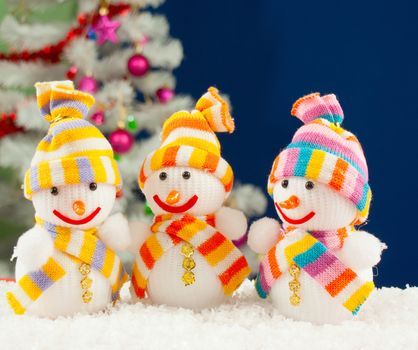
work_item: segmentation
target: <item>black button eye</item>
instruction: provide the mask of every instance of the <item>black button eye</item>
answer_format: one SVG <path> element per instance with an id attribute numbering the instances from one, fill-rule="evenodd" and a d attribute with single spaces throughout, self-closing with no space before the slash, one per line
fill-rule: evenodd
<path id="1" fill-rule="evenodd" d="M 95 191 L 97 188 L 97 183 L 91 182 L 93 183 L 90 183 L 89 187 L 91 191 Z"/>
<path id="2" fill-rule="evenodd" d="M 167 179 L 167 173 L 165 172 L 161 172 L 159 175 L 160 180 L 163 181 Z"/>
<path id="3" fill-rule="evenodd" d="M 305 184 L 305 188 L 308 190 L 312 190 L 314 187 L 314 183 L 311 181 L 307 181 Z"/>
<path id="4" fill-rule="evenodd" d="M 58 191 L 57 187 L 52 187 L 50 193 L 51 191 L 51 194 L 55 196 L 58 195 L 59 191 Z"/>
<path id="5" fill-rule="evenodd" d="M 287 188 L 288 186 L 289 181 L 287 179 L 283 179 L 285 180 L 282 180 L 281 185 L 283 188 Z"/>
<path id="6" fill-rule="evenodd" d="M 182 174 L 183 179 L 190 179 L 191 175 L 189 171 L 184 171 Z"/>

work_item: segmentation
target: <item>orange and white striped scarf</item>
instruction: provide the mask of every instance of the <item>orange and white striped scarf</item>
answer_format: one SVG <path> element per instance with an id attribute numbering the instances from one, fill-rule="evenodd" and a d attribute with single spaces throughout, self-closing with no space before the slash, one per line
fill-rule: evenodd
<path id="1" fill-rule="evenodd" d="M 154 222 L 151 228 L 152 233 L 140 248 L 139 253 L 133 266 L 132 277 L 132 282 L 136 295 L 140 298 L 144 298 L 149 276 L 156 262 L 163 256 L 166 251 L 183 242 L 188 242 L 205 258 L 208 263 L 214 270 L 222 284 L 225 295 L 231 295 L 241 284 L 250 273 L 250 269 L 245 258 L 239 249 L 227 238 L 213 227 L 215 217 L 211 215 L 201 218 L 194 217 L 190 215 L 176 215 L 168 214 L 155 217 Z"/>

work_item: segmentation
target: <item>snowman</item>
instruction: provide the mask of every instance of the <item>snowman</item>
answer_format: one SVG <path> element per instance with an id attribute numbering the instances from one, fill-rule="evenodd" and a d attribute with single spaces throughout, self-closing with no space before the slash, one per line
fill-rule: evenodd
<path id="1" fill-rule="evenodd" d="M 111 146 L 98 129 L 83 119 L 94 102 L 93 96 L 75 90 L 71 81 L 39 83 L 36 84 L 38 105 L 44 118 L 51 123 L 48 133 L 40 142 L 25 177 L 24 188 L 25 197 L 32 200 L 36 214 L 35 219 L 36 225 L 19 238 L 14 254 L 17 258 L 16 269 L 16 287 L 5 296 L 16 314 L 28 313 L 44 317 L 70 316 L 78 312 L 94 312 L 104 309 L 110 302 L 118 300 L 121 286 L 127 280 L 127 276 L 117 255 L 114 250 L 125 250 L 130 244 L 129 225 L 121 213 L 108 217 L 112 209 L 121 180 Z"/>
<path id="2" fill-rule="evenodd" d="M 359 312 L 360 308 L 374 288 L 372 268 L 378 263 L 385 245 L 369 233 L 356 230 L 354 226 L 366 222 L 372 193 L 368 184 L 368 169 L 361 145 L 355 136 L 341 127 L 343 112 L 335 95 L 310 94 L 298 100 L 293 106 L 292 114 L 305 123 L 295 134 L 290 145 L 280 153 L 274 162 L 270 176 L 268 189 L 284 228 L 274 219 L 264 218 L 252 224 L 249 234 L 249 245 L 256 252 L 264 255 L 256 282 L 256 289 L 262 298 L 270 297 L 273 304 L 284 315 L 290 318 L 321 324 L 326 323 L 337 323 L 351 318 Z"/>
<path id="3" fill-rule="evenodd" d="M 222 206 L 232 187 L 233 181 L 233 173 L 231 167 L 220 155 L 220 144 L 214 132 L 234 132 L 234 122 L 228 111 L 228 105 L 222 99 L 215 88 L 210 88 L 207 93 L 200 98 L 192 112 L 182 111 L 173 114 L 164 124 L 162 132 L 162 142 L 159 148 L 145 158 L 140 172 L 139 183 L 155 216 L 151 228 L 141 223 L 132 228 L 136 248 L 136 259 L 133 267 L 132 278 L 133 293 L 140 299 L 147 295 L 153 303 L 195 309 L 212 307 L 221 303 L 236 290 L 250 272 L 246 259 L 231 241 L 243 237 L 247 230 L 247 222 L 243 212 Z"/>

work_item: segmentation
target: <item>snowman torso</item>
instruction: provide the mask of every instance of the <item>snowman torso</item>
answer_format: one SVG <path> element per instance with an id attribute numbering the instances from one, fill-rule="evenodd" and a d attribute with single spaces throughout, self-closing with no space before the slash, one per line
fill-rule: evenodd
<path id="1" fill-rule="evenodd" d="M 294 279 L 287 269 L 283 274 L 273 285 L 269 294 L 272 302 L 275 306 L 284 316 L 297 320 L 307 321 L 318 324 L 329 323 L 337 323 L 343 320 L 350 320 L 353 316 L 336 299 L 332 298 L 326 290 L 316 281 L 303 270 L 301 270 L 298 279 L 300 283 L 300 303 L 295 306 L 289 301 L 292 294 L 288 284 Z M 359 271 L 355 271 L 361 278 L 368 281 L 372 280 L 372 268 Z M 338 257 L 339 253 L 345 248 L 343 247 L 340 252 L 333 253 Z"/>
<path id="2" fill-rule="evenodd" d="M 99 272 L 93 269 L 89 272 L 88 277 L 92 280 L 92 284 L 89 289 L 92 293 L 92 298 L 90 302 L 85 303 L 82 296 L 83 290 L 80 283 L 83 276 L 79 270 L 81 263 L 71 259 L 65 254 L 58 250 L 54 249 L 53 256 L 60 265 L 65 269 L 66 273 L 63 277 L 43 292 L 39 298 L 29 307 L 28 312 L 41 316 L 48 317 L 69 316 L 79 312 L 96 312 L 106 307 L 111 302 L 111 289 L 109 281 Z M 34 270 L 31 266 L 26 266 L 21 263 L 18 257 L 16 265 L 16 279 L 18 280 L 26 274 Z M 38 239 L 43 242 L 45 238 L 50 239 L 48 232 L 42 228 L 37 226 L 27 234 L 39 235 Z"/>
<path id="3" fill-rule="evenodd" d="M 210 265 L 204 256 L 195 247 L 192 257 L 195 265 L 191 271 L 194 277 L 193 283 L 188 284 L 183 280 L 183 276 L 187 270 L 182 266 L 186 256 L 182 252 L 182 247 L 187 243 L 183 241 L 166 249 L 161 257 L 156 261 L 148 275 L 146 291 L 149 298 L 155 303 L 194 309 L 201 309 L 221 304 L 226 298 L 222 284 L 214 267 Z M 225 198 L 225 192 L 224 185 L 215 177 L 211 174 L 203 171 L 187 167 L 172 167 L 161 169 L 150 176 L 145 183 L 144 192 L 151 208 L 155 215 L 180 215 L 176 220 L 181 220 L 183 215 L 188 215 L 205 222 L 207 216 L 211 216 L 221 208 Z M 162 242 L 168 237 L 164 230 L 156 229 L 155 233 L 163 233 Z M 221 266 L 228 262 L 222 261 L 216 266 Z M 213 228 L 213 224 L 207 224 Z M 162 246 L 166 246 L 163 242 Z"/>
<path id="4" fill-rule="evenodd" d="M 182 242 L 166 251 L 164 254 L 156 263 L 150 274 L 148 281 L 147 293 L 151 300 L 156 303 L 195 309 L 200 309 L 217 305 L 223 302 L 225 295 L 221 283 L 213 269 L 202 255 L 195 250 L 193 256 L 196 266 L 192 269 L 195 279 L 193 283 L 186 286 L 182 278 L 185 272 L 183 262 L 185 258 L 181 251 Z"/>

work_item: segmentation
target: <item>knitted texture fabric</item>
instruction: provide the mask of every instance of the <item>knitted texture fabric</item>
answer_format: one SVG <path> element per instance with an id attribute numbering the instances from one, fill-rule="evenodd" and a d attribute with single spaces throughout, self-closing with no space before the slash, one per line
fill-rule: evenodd
<path id="1" fill-rule="evenodd" d="M 139 253 L 133 266 L 132 281 L 136 295 L 140 298 L 144 298 L 147 285 L 148 278 L 155 264 L 164 253 L 174 246 L 184 242 L 190 243 L 206 260 L 216 273 L 222 285 L 225 295 L 231 295 L 241 284 L 250 273 L 250 269 L 244 256 L 228 238 L 211 226 L 213 219 L 210 215 L 202 218 L 197 218 L 190 215 L 175 215 L 167 214 L 155 217 L 151 230 L 153 233 L 144 243 L 139 249 Z"/>
<path id="2" fill-rule="evenodd" d="M 337 300 L 350 312 L 355 315 L 373 290 L 374 286 L 373 281 L 364 281 L 350 268 L 344 265 L 333 253 L 341 248 L 344 243 L 344 239 L 349 231 L 353 231 L 353 227 L 349 227 L 334 231 L 317 231 L 307 232 L 301 239 L 294 243 L 289 244 L 284 251 L 288 266 L 294 263 L 302 269 L 327 291 L 329 295 Z M 279 266 L 277 257 L 278 251 L 278 243 L 269 250 L 260 265 L 260 270 L 256 282 L 256 289 L 258 293 L 262 298 L 266 298 L 275 281 L 277 281 L 289 267 Z"/>
<path id="3" fill-rule="evenodd" d="M 162 168 L 175 166 L 182 167 L 190 167 L 206 171 L 213 174 L 221 181 L 227 193 L 231 190 L 233 182 L 233 173 L 229 164 L 221 157 L 219 141 L 214 132 L 227 132 L 232 133 L 234 130 L 234 122 L 229 112 L 228 105 L 219 95 L 217 89 L 212 87 L 200 98 L 192 112 L 182 111 L 175 113 L 164 122 L 161 138 L 161 144 L 160 148 L 148 155 L 145 159 L 140 170 L 139 184 L 142 189 L 146 180 L 152 173 Z"/>
<path id="4" fill-rule="evenodd" d="M 101 273 L 110 283 L 112 291 L 112 301 L 118 300 L 120 290 L 124 282 L 128 281 L 128 277 L 119 258 L 114 251 L 107 247 L 96 235 L 96 228 L 75 232 L 70 228 L 57 226 L 44 221 L 40 218 L 36 217 L 37 224 L 46 230 L 50 235 L 56 249 L 66 254 L 69 258 L 89 265 Z M 30 272 L 19 279 L 14 290 L 7 293 L 6 298 L 16 314 L 24 314 L 27 308 L 40 297 L 42 293 L 63 277 L 67 273 L 59 261 L 52 255 L 39 270 Z"/>
<path id="5" fill-rule="evenodd" d="M 335 95 L 320 96 L 317 92 L 306 96 L 296 101 L 292 109 L 292 115 L 297 117 L 305 123 L 295 134 L 291 143 L 275 158 L 268 182 L 268 190 L 271 194 L 276 183 L 286 177 L 295 176 L 308 178 L 326 184 L 349 200 L 356 206 L 358 213 L 356 224 L 360 224 L 367 220 L 371 198 L 371 192 L 368 182 L 368 169 L 361 145 L 354 135 L 339 126 L 343 119 L 343 112 L 337 100 Z"/>
<path id="6" fill-rule="evenodd" d="M 38 145 L 29 170 L 26 173 L 24 183 L 24 193 L 26 198 L 31 199 L 33 193 L 40 190 L 63 185 L 95 182 L 112 184 L 118 187 L 121 186 L 121 178 L 115 161 L 113 157 L 113 151 L 111 145 L 99 130 L 83 118 L 87 116 L 88 111 L 94 102 L 94 98 L 90 95 L 74 89 L 72 82 L 68 81 L 36 83 L 38 105 L 42 116 L 51 124 L 47 134 Z"/>

